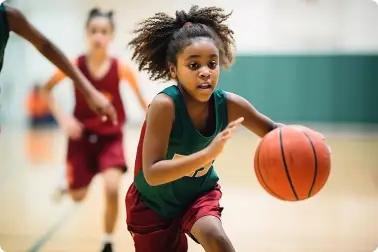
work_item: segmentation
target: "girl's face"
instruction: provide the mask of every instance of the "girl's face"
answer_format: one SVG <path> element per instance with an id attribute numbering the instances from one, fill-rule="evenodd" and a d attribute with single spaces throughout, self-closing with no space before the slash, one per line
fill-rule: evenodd
<path id="1" fill-rule="evenodd" d="M 87 38 L 90 50 L 106 50 L 113 38 L 113 28 L 109 19 L 106 17 L 98 16 L 100 17 L 95 17 L 90 20 L 87 26 L 86 33 L 87 31 Z"/>
<path id="2" fill-rule="evenodd" d="M 201 102 L 206 102 L 209 100 L 217 85 L 220 71 L 219 64 L 219 51 L 212 39 L 203 37 L 205 38 L 196 38 L 176 56 L 177 62 L 176 66 L 172 65 L 170 66 L 170 70 L 172 78 L 176 79 L 178 83 L 184 90 L 188 94 L 194 99 Z"/>

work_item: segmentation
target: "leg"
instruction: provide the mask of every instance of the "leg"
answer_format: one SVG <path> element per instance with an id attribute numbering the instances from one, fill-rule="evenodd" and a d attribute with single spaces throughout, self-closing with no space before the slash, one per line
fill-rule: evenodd
<path id="1" fill-rule="evenodd" d="M 224 231 L 220 219 L 223 208 L 218 205 L 222 195 L 219 185 L 216 185 L 213 189 L 205 193 L 198 198 L 196 200 L 186 211 L 182 219 L 181 224 L 183 231 L 189 235 L 202 245 L 207 252 L 228 252 L 235 251 L 233 248 L 231 243 Z"/>
<path id="2" fill-rule="evenodd" d="M 104 220 L 105 230 L 106 234 L 110 234 L 113 233 L 117 218 L 118 214 L 118 193 L 120 181 L 122 175 L 122 171 L 117 168 L 108 168 L 102 174 L 104 179 L 106 203 L 105 208 L 105 222 Z"/>
<path id="3" fill-rule="evenodd" d="M 68 187 L 68 191 L 71 197 L 75 202 L 79 202 L 83 200 L 87 193 L 89 185 L 92 179 L 95 174 L 93 170 L 96 164 L 93 160 L 92 156 L 90 152 L 90 147 L 84 138 L 76 141 L 72 140 L 69 140 L 67 155 L 66 171 L 66 175 Z"/>
<path id="4" fill-rule="evenodd" d="M 191 229 L 191 233 L 199 242 L 202 245 L 206 252 L 235 252 L 233 247 L 222 226 L 220 219 L 214 216 L 204 216 L 196 221 Z"/>
<path id="5" fill-rule="evenodd" d="M 126 168 L 123 147 L 123 138 L 122 134 L 118 134 L 113 136 L 103 136 L 99 138 L 98 145 L 100 147 L 98 151 L 98 160 L 101 173 L 103 175 L 105 186 L 106 203 L 105 208 L 105 220 L 104 222 L 106 235 L 110 235 L 114 229 L 118 214 L 118 193 L 120 182 L 121 177 Z"/>
<path id="6" fill-rule="evenodd" d="M 126 196 L 126 206 L 127 226 L 132 235 L 136 252 L 179 252 L 187 252 L 187 247 L 188 249 L 186 234 L 180 229 L 179 220 L 170 221 L 165 219 L 149 208 L 141 201 L 139 193 L 133 183 L 129 189 Z"/>

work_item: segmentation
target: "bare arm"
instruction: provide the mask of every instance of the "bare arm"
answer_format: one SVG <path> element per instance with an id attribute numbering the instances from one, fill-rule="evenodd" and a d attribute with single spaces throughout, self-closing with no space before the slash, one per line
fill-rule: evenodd
<path id="1" fill-rule="evenodd" d="M 89 90 L 93 88 L 87 81 L 83 81 L 83 77 L 84 78 L 77 68 L 74 67 L 64 54 L 49 40 L 32 25 L 21 12 L 16 9 L 6 5 L 7 16 L 10 29 L 34 45 L 38 51 L 48 59 L 61 70 L 78 85 L 79 90 L 83 92 L 84 95 L 87 95 Z"/>
<path id="2" fill-rule="evenodd" d="M 165 160 L 165 156 L 167 151 L 170 133 L 174 119 L 174 112 L 175 110 L 173 101 L 164 94 L 160 94 L 154 99 L 149 108 L 147 116 L 147 125 L 143 148 L 143 171 L 147 182 L 151 185 L 157 185 L 167 183 L 178 179 L 191 172 L 193 172 L 211 161 L 206 155 L 206 151 L 201 151 L 179 159 L 169 160 Z"/>
<path id="3" fill-rule="evenodd" d="M 134 73 L 125 65 L 123 64 L 119 64 L 119 74 L 122 80 L 126 80 L 129 83 L 135 94 L 141 107 L 146 111 L 147 107 L 147 104 L 142 94 L 138 83 Z"/>
<path id="4" fill-rule="evenodd" d="M 116 124 L 116 115 L 114 107 L 110 103 L 102 94 L 95 89 L 83 75 L 56 46 L 34 27 L 25 17 L 21 12 L 16 9 L 6 5 L 6 12 L 10 30 L 24 38 L 33 44 L 37 49 L 43 55 L 66 74 L 70 78 L 73 80 L 77 88 L 81 91 L 92 110 L 101 115 L 108 116 Z"/>
<path id="5" fill-rule="evenodd" d="M 172 129 L 175 108 L 172 99 L 161 93 L 154 99 L 149 108 L 147 116 L 147 125 L 143 147 L 143 171 L 147 182 L 151 185 L 158 185 L 171 182 L 193 172 L 211 162 L 221 153 L 226 142 L 230 139 L 235 128 L 242 122 L 242 118 L 230 123 L 226 129 L 217 135 L 210 145 L 202 150 L 179 159 L 165 160 L 165 156 L 167 151 L 170 133 Z"/>
<path id="6" fill-rule="evenodd" d="M 54 117 L 57 121 L 59 125 L 63 130 L 66 134 L 68 136 L 72 139 L 78 139 L 82 136 L 83 127 L 79 121 L 74 117 L 64 112 L 57 104 L 51 92 L 54 87 L 62 81 L 65 77 L 64 73 L 59 70 L 57 70 L 51 78 L 47 82 L 43 87 L 43 92 L 46 97 L 48 101 L 48 105 Z"/>
<path id="7" fill-rule="evenodd" d="M 244 121 L 242 124 L 248 129 L 259 136 L 262 137 L 273 129 L 281 125 L 276 123 L 266 116 L 257 111 L 247 100 L 243 98 L 238 95 L 228 92 L 227 91 L 228 111 L 228 117 L 230 122 L 240 117 L 244 117 Z"/>
<path id="8" fill-rule="evenodd" d="M 46 96 L 48 100 L 48 104 L 51 111 L 54 117 L 61 126 L 65 123 L 64 122 L 69 116 L 64 113 L 57 105 L 51 93 L 52 89 L 57 85 L 66 77 L 64 73 L 60 70 L 56 70 L 56 71 L 43 87 L 44 93 Z"/>

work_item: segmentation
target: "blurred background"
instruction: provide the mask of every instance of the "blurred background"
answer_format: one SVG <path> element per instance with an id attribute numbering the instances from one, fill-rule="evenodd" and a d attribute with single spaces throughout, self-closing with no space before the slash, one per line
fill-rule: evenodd
<path id="1" fill-rule="evenodd" d="M 233 12 L 229 24 L 235 33 L 237 52 L 235 64 L 229 69 L 222 72 L 220 87 L 245 97 L 259 110 L 276 121 L 307 125 L 325 134 L 332 149 L 332 169 L 330 178 L 324 189 L 312 199 L 297 203 L 280 202 L 266 194 L 258 183 L 252 170 L 253 155 L 258 139 L 242 129 L 227 147 L 217 165 L 223 186 L 224 224 L 238 251 L 373 251 L 378 244 L 378 5 L 372 0 L 270 0 L 167 1 L 73 0 L 58 1 L 38 0 L 7 0 L 9 5 L 19 8 L 33 24 L 73 59 L 85 51 L 86 45 L 84 26 L 88 11 L 94 7 L 115 11 L 116 33 L 111 48 L 112 54 L 120 58 L 135 71 L 143 94 L 149 102 L 157 92 L 172 83 L 153 83 L 144 72 L 139 72 L 130 58 L 131 54 L 127 44 L 137 23 L 157 12 L 166 12 L 173 16 L 175 10 L 188 10 L 191 5 L 209 6 L 214 5 Z M 52 201 L 51 195 L 64 169 L 66 146 L 66 138 L 60 130 L 54 127 L 41 130 L 29 130 L 28 118 L 30 109 L 28 102 L 32 93 L 53 74 L 55 67 L 45 59 L 28 43 L 12 33 L 6 49 L 4 65 L 0 77 L 0 122 L 1 126 L 0 145 L 0 246 L 6 251 L 98 251 L 101 236 L 102 186 L 100 177 L 94 181 L 88 199 L 78 207 L 66 198 L 58 203 Z M 145 116 L 128 84 L 120 86 L 128 117 L 125 143 L 129 165 L 132 169 L 140 127 Z M 132 171 L 125 175 L 124 184 L 121 190 L 121 211 L 116 236 L 117 251 L 133 251 L 132 241 L 125 224 L 123 197 L 132 179 Z M 73 89 L 70 80 L 66 80 L 53 91 L 57 101 L 67 112 L 71 111 L 74 103 Z M 190 251 L 202 251 L 198 245 L 190 243 Z M 245 222 L 239 219 L 245 215 Z"/>

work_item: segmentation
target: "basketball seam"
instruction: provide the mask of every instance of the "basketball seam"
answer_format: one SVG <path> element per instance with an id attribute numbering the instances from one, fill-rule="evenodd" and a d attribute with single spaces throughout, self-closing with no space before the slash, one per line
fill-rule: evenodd
<path id="1" fill-rule="evenodd" d="M 264 187 L 265 185 L 265 189 L 274 196 L 282 200 L 284 200 L 284 198 L 283 198 L 274 192 L 268 185 L 265 181 L 260 169 L 260 156 L 259 158 L 261 146 L 263 145 L 264 140 L 264 138 L 260 144 L 260 145 L 257 149 L 257 167 L 256 172 L 261 176 L 259 176 L 263 184 Z"/>
<path id="2" fill-rule="evenodd" d="M 296 192 L 292 181 L 291 178 L 288 167 L 286 162 L 284 150 L 282 138 L 282 130 L 283 129 L 279 128 L 279 136 L 281 152 L 282 157 L 286 174 L 291 188 L 294 195 L 297 201 L 298 200 L 299 200 L 298 196 Z"/>
<path id="3" fill-rule="evenodd" d="M 314 146 L 312 141 L 309 135 L 305 132 L 302 133 L 306 136 L 310 143 L 312 150 L 314 158 L 314 174 L 313 179 L 308 195 L 308 197 L 310 197 L 317 178 L 318 169 L 318 165 L 316 151 L 315 146 Z"/>

